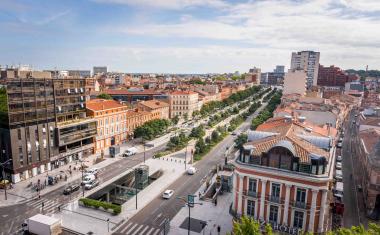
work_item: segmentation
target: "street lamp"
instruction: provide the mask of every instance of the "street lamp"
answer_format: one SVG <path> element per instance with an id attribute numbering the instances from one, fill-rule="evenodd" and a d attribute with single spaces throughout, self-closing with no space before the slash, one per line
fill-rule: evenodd
<path id="1" fill-rule="evenodd" d="M 83 162 L 87 162 L 89 161 L 85 161 L 80 159 L 79 161 L 81 164 L 82 179 L 83 182 L 84 172 Z M 82 186 L 82 195 L 84 198 L 85 187 L 84 183 Z"/>
<path id="2" fill-rule="evenodd" d="M 177 197 L 177 199 L 182 200 L 185 204 L 186 205 L 187 205 L 189 209 L 188 224 L 188 235 L 190 235 L 190 230 L 191 216 L 191 212 L 190 214 L 191 210 L 191 207 L 194 207 L 195 204 L 202 205 L 204 204 L 199 202 L 194 202 L 194 197 L 195 199 L 196 195 L 190 195 L 189 193 L 187 201 L 184 197 Z"/>
<path id="3" fill-rule="evenodd" d="M 0 163 L 0 164 L 2 168 L 2 174 L 4 186 L 5 198 L 6 201 L 7 199 L 7 193 L 6 188 L 7 190 L 7 185 L 5 179 L 5 174 L 4 167 L 5 169 L 4 164 L 5 166 L 8 162 L 12 161 L 12 159 L 8 159 L 8 160 L 2 163 Z M 3 153 L 5 150 L 2 150 Z"/>

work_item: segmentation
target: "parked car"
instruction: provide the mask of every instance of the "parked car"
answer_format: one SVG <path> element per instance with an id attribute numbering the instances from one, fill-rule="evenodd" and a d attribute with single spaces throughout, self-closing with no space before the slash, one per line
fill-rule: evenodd
<path id="1" fill-rule="evenodd" d="M 89 190 L 99 185 L 99 181 L 98 180 L 94 180 L 86 184 L 85 185 L 85 189 Z"/>
<path id="2" fill-rule="evenodd" d="M 236 132 L 232 132 L 231 135 L 236 136 L 238 134 Z"/>
<path id="3" fill-rule="evenodd" d="M 165 199 L 170 199 L 170 197 L 174 194 L 174 190 L 167 190 L 163 193 L 162 197 Z"/>
<path id="4" fill-rule="evenodd" d="M 337 145 L 338 148 L 342 148 L 342 142 L 338 142 Z"/>
<path id="5" fill-rule="evenodd" d="M 194 167 L 190 167 L 187 169 L 187 173 L 190 175 L 192 175 L 196 173 L 197 169 Z"/>
<path id="6" fill-rule="evenodd" d="M 336 162 L 336 166 L 335 164 L 336 168 L 336 169 L 341 170 L 342 168 L 342 163 L 340 162 Z"/>
<path id="7" fill-rule="evenodd" d="M 83 174 L 86 175 L 96 175 L 98 173 L 99 169 L 97 168 L 91 168 L 93 169 L 85 170 L 87 171 Z"/>
<path id="8" fill-rule="evenodd" d="M 336 159 L 337 162 L 341 162 L 342 160 L 342 156 L 338 155 Z"/>
<path id="9" fill-rule="evenodd" d="M 336 181 L 341 182 L 342 182 L 343 178 L 342 170 L 336 170 L 335 175 L 335 177 Z"/>
<path id="10" fill-rule="evenodd" d="M 80 186 L 76 184 L 74 185 L 72 185 L 65 188 L 63 192 L 64 195 L 68 195 L 80 189 Z"/>

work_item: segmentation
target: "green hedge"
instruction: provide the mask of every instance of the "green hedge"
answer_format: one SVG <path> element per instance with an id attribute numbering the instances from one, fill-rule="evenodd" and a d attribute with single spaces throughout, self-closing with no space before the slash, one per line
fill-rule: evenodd
<path id="1" fill-rule="evenodd" d="M 78 200 L 83 203 L 86 206 L 91 206 L 96 208 L 97 210 L 100 206 L 101 207 L 105 209 L 112 209 L 115 215 L 116 214 L 120 214 L 121 212 L 121 207 L 120 205 L 116 205 L 111 203 L 104 202 L 92 199 L 86 198 L 82 198 Z"/>

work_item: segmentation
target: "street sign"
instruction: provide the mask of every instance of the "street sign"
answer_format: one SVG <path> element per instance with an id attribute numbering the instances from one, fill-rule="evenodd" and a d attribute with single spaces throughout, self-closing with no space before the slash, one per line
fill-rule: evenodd
<path id="1" fill-rule="evenodd" d="M 195 195 L 190 195 L 189 193 L 188 198 L 188 205 L 191 207 L 195 206 L 194 205 L 194 201 Z"/>

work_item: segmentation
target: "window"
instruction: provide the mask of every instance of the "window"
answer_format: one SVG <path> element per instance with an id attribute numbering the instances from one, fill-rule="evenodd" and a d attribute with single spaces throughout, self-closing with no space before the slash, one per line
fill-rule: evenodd
<path id="1" fill-rule="evenodd" d="M 255 205 L 255 201 L 249 200 L 247 202 L 247 215 L 253 217 L 254 217 Z"/>
<path id="2" fill-rule="evenodd" d="M 280 187 L 281 185 L 277 183 L 272 183 L 272 187 L 271 196 L 279 198 L 280 196 Z"/>
<path id="3" fill-rule="evenodd" d="M 270 207 L 269 220 L 270 223 L 275 223 L 275 224 L 277 223 L 278 213 L 278 206 L 271 205 Z"/>
<path id="4" fill-rule="evenodd" d="M 249 179 L 249 186 L 248 190 L 252 192 L 256 192 L 257 184 L 257 180 L 255 179 Z"/>
<path id="5" fill-rule="evenodd" d="M 19 129 L 17 130 L 18 138 L 20 141 L 21 139 L 21 129 Z"/>
<path id="6" fill-rule="evenodd" d="M 302 203 L 306 202 L 306 189 L 297 188 L 296 197 L 296 201 L 298 202 L 302 202 Z"/>
<path id="7" fill-rule="evenodd" d="M 294 214 L 294 218 L 293 227 L 297 228 L 301 228 L 302 230 L 303 224 L 304 212 L 300 211 L 295 211 Z"/>

